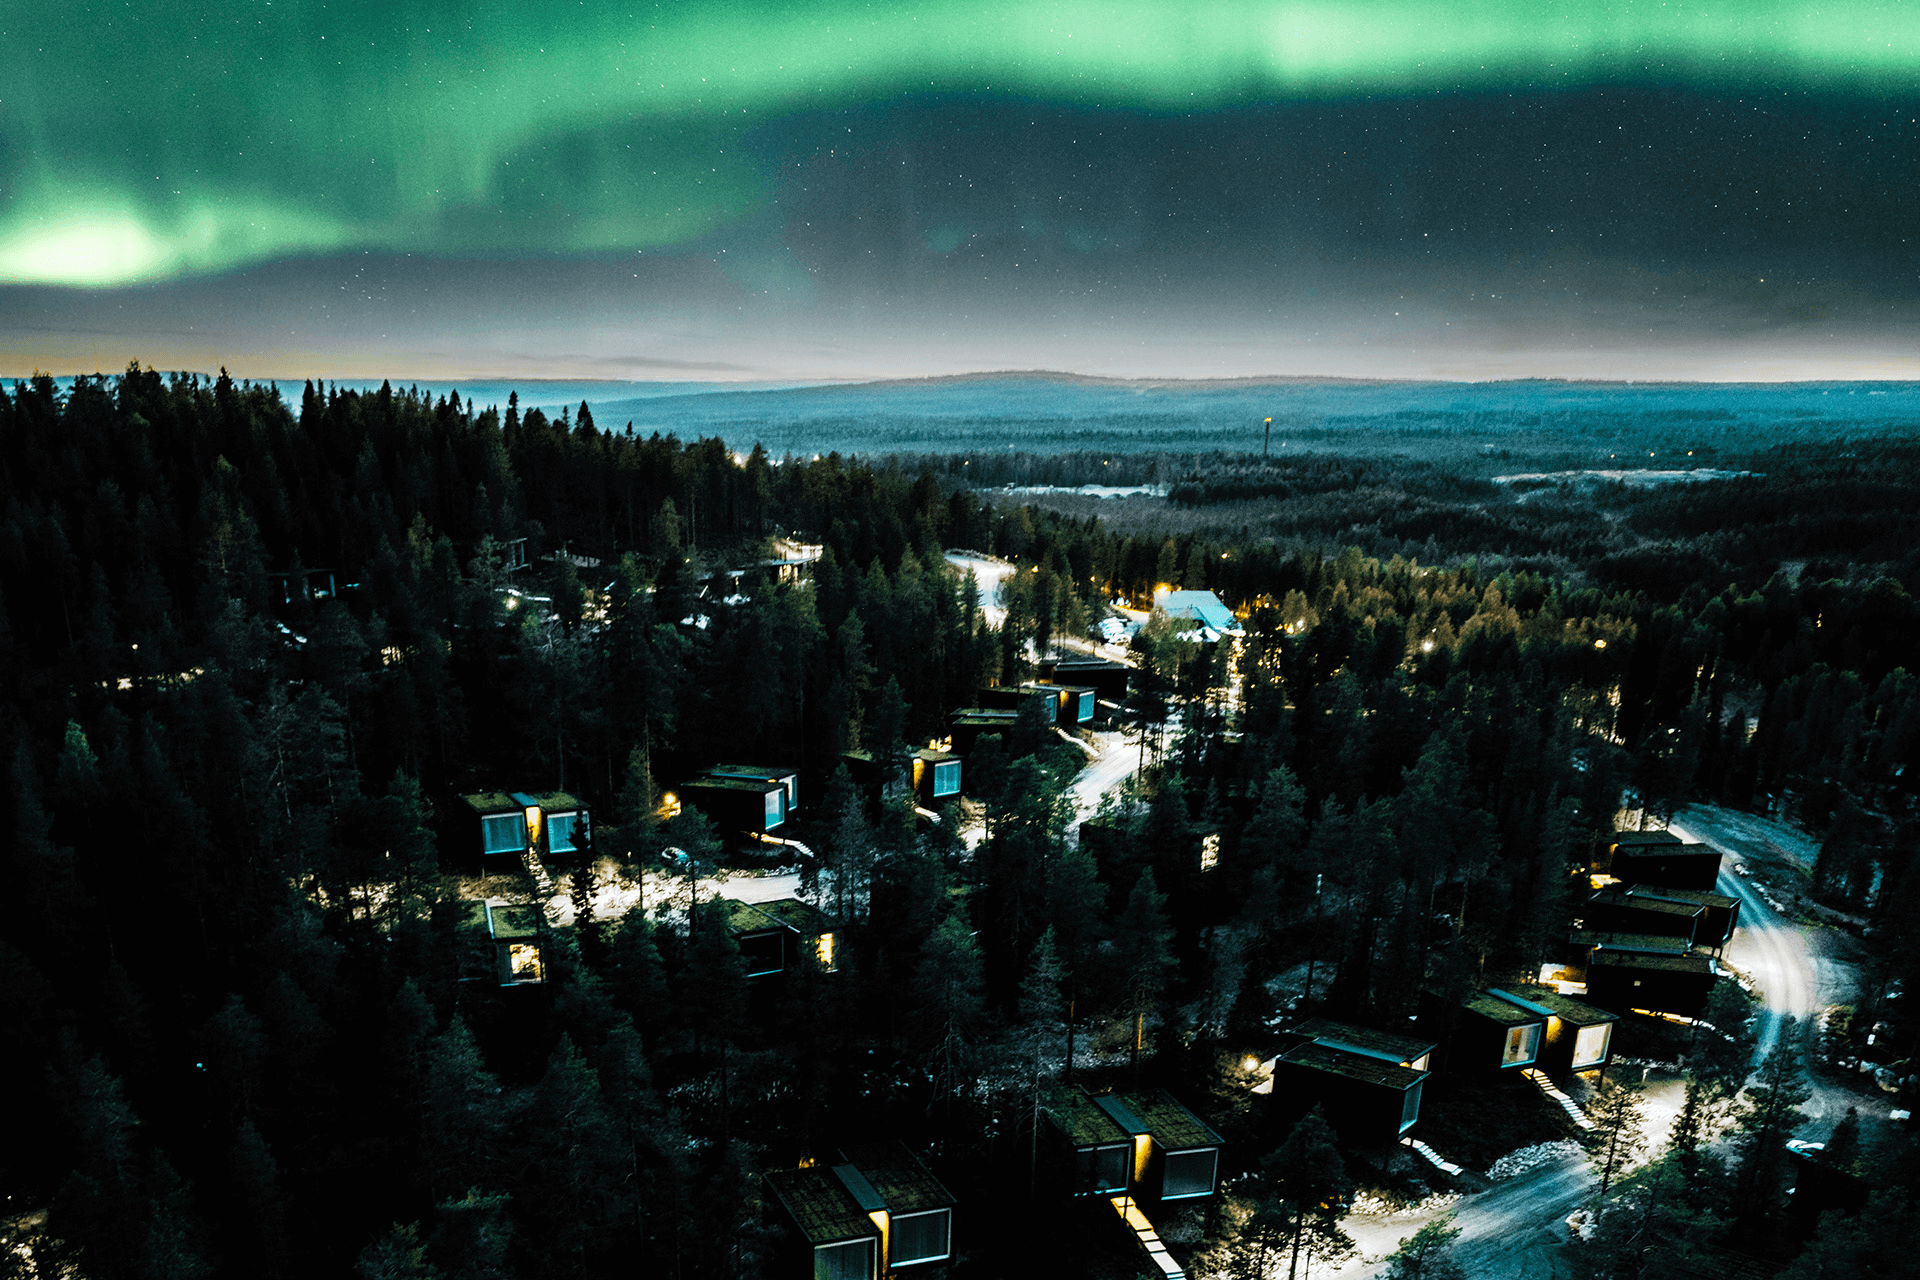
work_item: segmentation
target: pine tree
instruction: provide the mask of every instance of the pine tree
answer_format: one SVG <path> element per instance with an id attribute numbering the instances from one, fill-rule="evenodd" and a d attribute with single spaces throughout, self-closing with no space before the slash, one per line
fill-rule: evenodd
<path id="1" fill-rule="evenodd" d="M 1784 1143 L 1805 1117 L 1799 1108 L 1810 1096 L 1801 1076 L 1797 1019 L 1787 1015 L 1780 1023 L 1777 1047 L 1767 1055 L 1753 1081 L 1746 1088 L 1734 1112 L 1736 1167 L 1732 1206 L 1736 1218 L 1750 1223 L 1771 1216 L 1779 1201 Z"/>
<path id="2" fill-rule="evenodd" d="M 918 997 L 924 1036 L 938 1064 L 937 1092 L 950 1101 L 959 1091 L 962 1068 L 966 1062 L 974 1029 L 983 1011 L 982 965 L 979 947 L 961 915 L 949 913 L 925 943 L 915 977 L 915 992 Z"/>
<path id="3" fill-rule="evenodd" d="M 1589 1160 L 1599 1181 L 1598 1195 L 1604 1198 L 1612 1183 L 1645 1149 L 1644 1121 L 1639 1088 L 1603 1078 L 1585 1108 L 1594 1127 L 1584 1133 L 1583 1142 L 1589 1152 Z"/>
<path id="4" fill-rule="evenodd" d="M 1466 1272 L 1452 1256 L 1453 1245 L 1461 1233 L 1460 1228 L 1453 1226 L 1453 1217 L 1450 1213 L 1424 1225 L 1412 1236 L 1404 1240 L 1388 1259 L 1388 1267 L 1382 1280 L 1466 1280 Z"/>
<path id="5" fill-rule="evenodd" d="M 285 1274 L 287 1261 L 286 1204 L 280 1188 L 278 1164 L 251 1119 L 242 1120 L 229 1160 L 232 1181 L 242 1213 L 235 1220 L 241 1237 L 237 1251 L 248 1274 L 269 1280 Z"/>
<path id="6" fill-rule="evenodd" d="M 1132 1017 L 1132 1069 L 1137 1080 L 1145 1018 L 1172 980 L 1172 931 L 1165 914 L 1166 895 L 1157 892 L 1152 868 L 1145 868 L 1136 882 L 1115 928 L 1114 944 L 1123 964 L 1126 996 L 1125 1007 Z"/>
<path id="7" fill-rule="evenodd" d="M 1346 1213 L 1354 1187 L 1348 1175 L 1333 1132 L 1317 1106 L 1296 1124 L 1285 1142 L 1261 1164 L 1286 1222 L 1289 1280 L 1298 1276 L 1303 1258 L 1309 1272 L 1315 1255 L 1330 1261 L 1350 1251 L 1353 1243 L 1337 1225 Z"/>
<path id="8" fill-rule="evenodd" d="M 356 1263 L 355 1273 L 359 1280 L 441 1280 L 441 1272 L 428 1261 L 426 1247 L 419 1241 L 419 1223 L 410 1223 L 403 1225 L 397 1224 L 362 1250 Z"/>

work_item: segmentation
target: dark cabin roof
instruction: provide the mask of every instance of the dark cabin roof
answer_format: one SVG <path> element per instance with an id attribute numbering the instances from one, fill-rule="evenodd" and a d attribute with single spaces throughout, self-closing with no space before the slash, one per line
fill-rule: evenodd
<path id="1" fill-rule="evenodd" d="M 1437 1048 L 1433 1042 L 1355 1026 L 1331 1020 L 1315 1018 L 1288 1028 L 1289 1034 L 1307 1037 L 1323 1044 L 1399 1064 L 1414 1061 Z"/>
<path id="2" fill-rule="evenodd" d="M 1625 890 L 1628 895 L 1637 899 L 1660 900 L 1695 904 L 1705 909 L 1718 910 L 1730 910 L 1736 906 L 1739 900 L 1733 897 L 1703 890 L 1669 888 L 1637 884 Z"/>
<path id="3" fill-rule="evenodd" d="M 1081 1089 L 1073 1086 L 1062 1086 L 1051 1089 L 1046 1099 L 1046 1114 L 1076 1148 L 1125 1143 L 1131 1136 L 1130 1131 Z"/>
<path id="4" fill-rule="evenodd" d="M 777 781 L 728 776 L 724 777 L 707 774 L 682 785 L 681 790 L 696 789 L 724 790 L 762 795 L 778 790 L 784 792 L 784 785 Z"/>
<path id="5" fill-rule="evenodd" d="M 1645 911 L 1682 918 L 1695 918 L 1704 914 L 1704 907 L 1696 903 L 1679 902 L 1657 897 L 1637 895 L 1628 890 L 1620 889 L 1606 889 L 1594 892 L 1589 901 L 1589 905 L 1611 906 Z"/>
<path id="6" fill-rule="evenodd" d="M 1666 829 L 1643 831 L 1615 831 L 1610 838 L 1610 844 L 1619 847 L 1678 845 L 1685 843 L 1679 836 Z"/>
<path id="7" fill-rule="evenodd" d="M 1116 1100 L 1143 1125 L 1155 1144 L 1166 1150 L 1178 1150 L 1222 1145 L 1221 1137 L 1184 1106 L 1161 1089 L 1122 1093 Z"/>
<path id="8" fill-rule="evenodd" d="M 1587 1004 L 1572 997 L 1561 994 L 1556 988 L 1529 984 L 1516 986 L 1510 989 L 1513 994 L 1545 1007 L 1568 1024 L 1577 1027 L 1589 1026 L 1618 1020 L 1618 1015 Z"/>
<path id="9" fill-rule="evenodd" d="M 1717 962 L 1711 956 L 1689 955 L 1633 955 L 1604 956 L 1596 955 L 1591 962 L 1591 966 L 1615 969 L 1628 969 L 1712 975 L 1718 972 Z"/>
<path id="10" fill-rule="evenodd" d="M 1673 936 L 1590 930 L 1571 930 L 1570 939 L 1574 946 L 1589 947 L 1598 952 L 1625 953 L 1652 955 L 1684 955 L 1691 949 L 1685 938 Z"/>
<path id="11" fill-rule="evenodd" d="M 931 763 L 940 763 L 958 761 L 963 758 L 955 752 L 930 749 L 921 749 L 911 753 L 910 758 L 922 760 Z"/>
<path id="12" fill-rule="evenodd" d="M 878 1228 L 860 1207 L 844 1184 L 828 1168 L 812 1168 L 777 1171 L 766 1175 L 766 1182 L 793 1219 L 808 1244 L 817 1245 L 868 1237 L 878 1237 Z"/>
<path id="13" fill-rule="evenodd" d="M 724 763 L 712 766 L 707 772 L 708 777 L 726 777 L 775 782 L 798 776 L 798 770 L 793 768 L 770 767 L 753 765 Z"/>
<path id="14" fill-rule="evenodd" d="M 1375 1057 L 1342 1050 L 1324 1043 L 1310 1042 L 1281 1055 L 1277 1061 L 1291 1064 L 1401 1091 L 1409 1089 L 1429 1074 Z"/>
<path id="15" fill-rule="evenodd" d="M 1003 724 L 1011 724 L 1017 721 L 1018 712 L 1010 709 L 973 707 L 957 708 L 950 716 L 950 723 L 970 723 L 977 722 Z"/>
<path id="16" fill-rule="evenodd" d="M 1523 1008 L 1488 991 L 1475 993 L 1460 1002 L 1461 1008 L 1474 1012 L 1493 1021 L 1509 1026 L 1519 1026 L 1542 1021 L 1548 1015 Z"/>
<path id="17" fill-rule="evenodd" d="M 461 799 L 478 814 L 489 815 L 522 811 L 528 807 L 537 807 L 547 812 L 572 810 L 583 807 L 580 801 L 571 794 L 561 791 L 534 793 L 489 791 L 462 795 Z"/>
<path id="18" fill-rule="evenodd" d="M 848 1149 L 845 1154 L 864 1176 L 867 1183 L 879 1196 L 888 1212 L 896 1216 L 954 1206 L 957 1200 L 918 1157 L 899 1142 L 879 1144 L 868 1144 Z"/>

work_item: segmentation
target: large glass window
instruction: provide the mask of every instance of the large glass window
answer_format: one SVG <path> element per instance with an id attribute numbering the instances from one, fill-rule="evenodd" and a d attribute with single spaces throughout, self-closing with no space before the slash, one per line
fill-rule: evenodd
<path id="1" fill-rule="evenodd" d="M 814 1252 L 814 1280 L 872 1280 L 874 1273 L 876 1240 L 862 1239 L 842 1243 L 816 1246 Z"/>
<path id="2" fill-rule="evenodd" d="M 945 1259 L 950 1255 L 950 1210 L 944 1208 L 932 1211 L 893 1217 L 891 1222 L 890 1265 L 896 1267 Z"/>
<path id="3" fill-rule="evenodd" d="M 932 793 L 935 798 L 958 794 L 960 790 L 961 761 L 935 762 Z"/>
<path id="4" fill-rule="evenodd" d="M 1209 1195 L 1213 1192 L 1218 1153 L 1216 1149 L 1210 1148 L 1194 1151 L 1172 1153 L 1167 1156 L 1162 1177 L 1162 1200 Z"/>
<path id="5" fill-rule="evenodd" d="M 1420 1080 L 1415 1082 L 1404 1094 L 1402 1113 L 1399 1132 L 1404 1133 L 1418 1120 L 1424 1081 Z"/>
<path id="6" fill-rule="evenodd" d="M 512 943 L 507 946 L 508 983 L 538 983 L 544 981 L 541 953 L 537 945 L 528 943 Z"/>
<path id="7" fill-rule="evenodd" d="M 1130 1160 L 1130 1147 L 1125 1144 L 1079 1150 L 1076 1161 L 1078 1180 L 1076 1189 L 1083 1194 L 1109 1195 L 1122 1193 L 1127 1189 Z"/>
<path id="8" fill-rule="evenodd" d="M 1095 696 L 1093 692 L 1087 691 L 1074 695 L 1077 703 L 1076 721 L 1080 723 L 1086 723 L 1092 720 L 1095 707 Z"/>
<path id="9" fill-rule="evenodd" d="M 579 819 L 578 813 L 550 814 L 548 822 L 549 851 L 553 853 L 571 852 L 576 850 L 574 835 Z"/>
<path id="10" fill-rule="evenodd" d="M 785 816 L 785 787 L 777 787 L 767 793 L 765 799 L 765 828 L 771 829 L 782 824 Z"/>
<path id="11" fill-rule="evenodd" d="M 1597 1066 L 1606 1060 L 1610 1041 L 1611 1023 L 1603 1023 L 1580 1029 L 1575 1039 L 1572 1064 L 1575 1069 Z"/>
<path id="12" fill-rule="evenodd" d="M 488 816 L 482 818 L 484 849 L 487 854 L 504 853 L 517 853 L 523 851 L 524 826 L 522 816 L 516 813 Z"/>
<path id="13" fill-rule="evenodd" d="M 1515 1066 L 1531 1064 L 1536 1059 L 1541 1027 L 1539 1023 L 1509 1028 L 1506 1036 L 1502 1059 L 1502 1066 Z"/>

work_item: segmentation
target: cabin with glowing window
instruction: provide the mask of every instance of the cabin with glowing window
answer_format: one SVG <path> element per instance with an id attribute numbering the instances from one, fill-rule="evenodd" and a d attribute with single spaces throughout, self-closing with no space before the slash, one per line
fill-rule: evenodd
<path id="1" fill-rule="evenodd" d="M 912 754 L 910 767 L 915 801 L 921 807 L 936 810 L 962 795 L 962 757 L 950 751 L 923 749 Z"/>
<path id="2" fill-rule="evenodd" d="M 529 851 L 542 860 L 557 855 L 564 857 L 586 848 L 590 837 L 589 807 L 569 793 L 557 791 L 539 794 L 495 792 L 472 793 L 460 797 L 472 817 L 484 864 L 490 865 L 504 857 L 523 858 Z"/>
<path id="3" fill-rule="evenodd" d="M 1424 1038 L 1402 1036 L 1323 1019 L 1312 1019 L 1286 1029 L 1280 1053 L 1261 1064 L 1253 1092 L 1262 1098 L 1263 1126 L 1281 1136 L 1316 1105 L 1331 1126 L 1350 1142 L 1369 1145 L 1396 1142 L 1416 1125 L 1435 1045 Z"/>
<path id="4" fill-rule="evenodd" d="M 1127 1192 L 1137 1200 L 1167 1202 L 1195 1200 L 1212 1196 L 1217 1190 L 1221 1137 L 1181 1103 L 1161 1089 L 1150 1089 L 1091 1097 L 1091 1103 L 1111 1121 L 1118 1133 L 1123 1133 L 1130 1152 Z M 1111 1176 L 1111 1154 L 1101 1157 L 1110 1165 L 1093 1176 Z M 1113 1146 L 1110 1140 L 1097 1146 Z"/>
<path id="5" fill-rule="evenodd" d="M 902 1272 L 918 1276 L 941 1275 L 952 1256 L 952 1214 L 957 1200 L 909 1150 L 897 1142 L 850 1148 L 839 1161 L 766 1174 L 765 1182 L 779 1210 L 785 1239 L 778 1251 L 786 1260 L 774 1274 L 825 1280 L 876 1280 Z"/>
<path id="6" fill-rule="evenodd" d="M 1124 663 L 1106 659 L 1076 657 L 1042 661 L 1039 668 L 1044 680 L 1058 685 L 1091 688 L 1097 701 L 1116 705 L 1124 703 L 1128 695 L 1129 679 L 1137 673 L 1137 668 Z"/>
<path id="7" fill-rule="evenodd" d="M 1720 851 L 1709 845 L 1685 842 L 1669 831 L 1653 832 L 1615 832 L 1607 847 L 1606 865 L 1601 869 L 1625 885 L 1654 884 L 1712 892 L 1717 885 L 1721 859 Z"/>
<path id="8" fill-rule="evenodd" d="M 681 785 L 676 790 L 679 801 L 702 812 L 723 835 L 755 837 L 775 832 L 787 822 L 789 789 L 784 781 L 768 777 L 721 776 L 709 773 Z"/>
<path id="9" fill-rule="evenodd" d="M 1534 1066 L 1544 1042 L 1549 1010 L 1497 988 L 1489 988 L 1452 1003 L 1433 992 L 1423 992 L 1418 1021 L 1419 1030 L 1444 1048 L 1441 1065 L 1451 1074 L 1478 1075 Z"/>
<path id="10" fill-rule="evenodd" d="M 1043 693 L 1054 699 L 1055 709 L 1052 719 L 1057 725 L 1068 727 L 1082 726 L 1091 723 L 1095 716 L 1097 696 L 1092 686 L 1076 686 L 1044 681 L 1029 681 L 1018 687 Z"/>
<path id="11" fill-rule="evenodd" d="M 1595 951 L 1586 968 L 1586 1000 L 1602 1007 L 1627 1011 L 1641 1011 L 1687 1018 L 1701 1017 L 1720 972 L 1713 956 L 1697 954 L 1673 955 Z"/>
<path id="12" fill-rule="evenodd" d="M 1017 712 L 1006 708 L 969 707 L 956 710 L 950 718 L 949 733 L 952 749 L 963 757 L 970 755 L 981 737 L 992 735 L 1008 736 L 1017 721 Z"/>
<path id="13" fill-rule="evenodd" d="M 538 906 L 509 904 L 497 899 L 468 903 L 465 918 L 460 927 L 462 936 L 481 940 L 468 946 L 469 961 L 463 961 L 463 980 L 507 987 L 545 984 L 544 919 Z"/>
<path id="14" fill-rule="evenodd" d="M 799 770 L 789 767 L 774 767 L 746 764 L 718 764 L 706 771 L 706 777 L 740 779 L 761 783 L 777 783 L 785 790 L 784 811 L 790 816 L 801 808 L 798 790 Z"/>
<path id="15" fill-rule="evenodd" d="M 718 900 L 726 915 L 727 927 L 739 947 L 748 979 L 772 979 L 809 959 L 824 973 L 837 970 L 838 930 L 830 915 L 796 897 L 750 904 L 731 899 Z"/>
<path id="16" fill-rule="evenodd" d="M 1052 1087 L 1042 1099 L 1042 1112 L 1046 1125 L 1043 1156 L 1046 1182 L 1069 1197 L 1111 1197 L 1127 1194 L 1133 1182 L 1134 1136 L 1080 1087 L 1065 1085 Z"/>
<path id="17" fill-rule="evenodd" d="M 1612 1056 L 1611 1034 L 1619 1015 L 1560 992 L 1556 987 L 1524 983 L 1508 989 L 1507 999 L 1523 1000 L 1535 1008 L 1548 1011 L 1545 1039 L 1538 1058 L 1538 1066 L 1555 1074 L 1604 1069 Z"/>

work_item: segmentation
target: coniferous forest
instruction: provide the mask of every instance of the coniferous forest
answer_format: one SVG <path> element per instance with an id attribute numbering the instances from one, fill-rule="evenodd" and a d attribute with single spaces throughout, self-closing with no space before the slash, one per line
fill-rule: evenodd
<path id="1" fill-rule="evenodd" d="M 1538 486 L 1523 497 L 1432 461 L 1225 457 L 1052 459 L 1049 482 L 1151 478 L 1174 487 L 1152 517 L 996 494 L 1031 460 L 924 457 L 773 457 L 746 441 L 686 440 L 414 392 L 307 388 L 297 405 L 266 387 L 131 368 L 117 377 L 22 381 L 0 396 L 0 715 L 9 748 L 0 987 L 0 1188 L 9 1216 L 0 1274 L 91 1277 L 749 1277 L 783 1274 L 760 1179 L 865 1134 L 904 1139 L 960 1198 L 952 1275 L 1135 1274 L 1118 1243 L 1106 1254 L 1031 1205 L 1036 1091 L 1064 1076 L 1075 1036 L 1108 1082 L 1164 1084 L 1221 1131 L 1250 1205 L 1290 1203 L 1285 1133 L 1265 1142 L 1248 1118 L 1242 1060 L 1273 1024 L 1277 977 L 1310 965 L 1306 1003 L 1352 1020 L 1405 1020 L 1422 990 L 1531 979 L 1567 938 L 1572 881 L 1623 807 L 1656 824 L 1696 800 L 1793 820 L 1824 842 L 1809 894 L 1865 948 L 1857 1021 L 1903 1062 L 1920 1043 L 1897 998 L 1920 989 L 1920 886 L 1913 793 L 1920 759 L 1920 558 L 1913 535 L 1920 451 L 1898 439 L 1756 450 L 1747 477 L 1678 490 Z M 1212 590 L 1244 620 L 1241 646 L 1202 645 L 1154 613 L 1130 644 L 1141 674 L 1117 716 L 1143 769 L 1100 803 L 1112 840 L 1079 842 L 1070 787 L 1088 751 L 1025 714 L 967 757 L 973 837 L 850 775 L 848 752 L 887 761 L 939 738 L 981 687 L 1031 678 L 1038 658 L 1165 586 Z M 1738 1061 L 1700 1087 L 1730 1143 L 1679 1147 L 1626 1191 L 1673 1247 L 1743 1234 L 1809 1274 L 1912 1275 L 1898 1242 L 1920 1227 L 1920 1154 L 1900 1135 L 1844 1156 L 1874 1187 L 1872 1210 L 1795 1226 L 1771 1141 L 1802 1066 L 1782 1061 L 1755 1096 Z M 698 876 L 773 864 L 665 795 L 721 760 L 784 762 L 800 771 L 801 880 L 842 926 L 836 966 L 757 985 Z M 538 992 L 475 981 L 460 957 L 470 901 L 533 890 L 486 882 L 458 797 L 490 790 L 572 793 L 592 808 L 591 843 L 545 868 L 574 906 L 551 931 Z M 1217 1209 L 1195 1228 L 1219 1275 L 1263 1275 L 1241 1244 L 1283 1219 Z M 798 543 L 821 548 L 806 580 L 729 594 L 713 575 Z M 957 548 L 1011 562 L 1001 616 L 945 556 Z M 1624 1247 L 1583 1260 L 1593 1275 L 1631 1275 Z M 595 908 L 612 889 L 646 887 L 617 913 Z M 1219 838 L 1204 875 L 1186 853 L 1202 836 Z"/>

